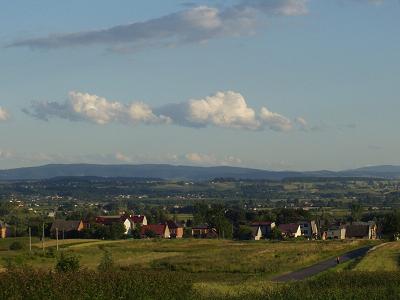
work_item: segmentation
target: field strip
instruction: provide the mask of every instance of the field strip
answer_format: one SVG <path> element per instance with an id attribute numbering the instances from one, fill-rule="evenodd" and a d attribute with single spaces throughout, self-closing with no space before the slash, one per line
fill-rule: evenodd
<path id="1" fill-rule="evenodd" d="M 68 247 L 68 248 L 72 249 L 79 248 L 89 247 L 93 246 L 109 244 L 117 243 L 121 243 L 121 241 L 120 240 L 117 240 L 113 241 L 98 241 L 86 242 L 79 244 L 75 244 Z"/>

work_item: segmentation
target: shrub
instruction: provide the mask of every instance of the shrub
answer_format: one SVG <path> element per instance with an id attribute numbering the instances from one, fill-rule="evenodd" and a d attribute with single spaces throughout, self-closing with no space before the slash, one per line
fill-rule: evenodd
<path id="1" fill-rule="evenodd" d="M 24 248 L 23 244 L 22 243 L 18 241 L 15 241 L 11 243 L 9 247 L 9 249 L 14 251 L 16 250 L 20 250 Z"/>
<path id="2" fill-rule="evenodd" d="M 239 227 L 238 238 L 241 240 L 250 240 L 252 237 L 252 231 L 251 227 L 242 225 Z"/>
<path id="3" fill-rule="evenodd" d="M 150 230 L 146 230 L 145 232 L 145 236 L 149 238 L 153 238 L 157 236 L 156 235 L 154 231 Z"/>
<path id="4" fill-rule="evenodd" d="M 104 250 L 104 253 L 102 258 L 98 266 L 98 270 L 101 272 L 107 271 L 111 270 L 114 266 L 114 261 L 111 254 L 108 250 Z"/>
<path id="5" fill-rule="evenodd" d="M 74 272 L 79 270 L 80 266 L 79 258 L 76 255 L 68 254 L 61 252 L 60 256 L 58 257 L 57 262 L 55 267 L 58 272 Z"/>

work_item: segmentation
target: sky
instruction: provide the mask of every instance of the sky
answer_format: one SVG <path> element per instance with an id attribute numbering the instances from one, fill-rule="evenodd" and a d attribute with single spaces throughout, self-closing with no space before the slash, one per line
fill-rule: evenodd
<path id="1" fill-rule="evenodd" d="M 400 76 L 400 2 L 396 0 L 213 0 L 162 0 L 131 1 L 80 0 L 58 1 L 0 0 L 0 169 L 58 163 L 90 163 L 113 164 L 161 163 L 205 166 L 226 165 L 274 170 L 339 170 L 379 164 L 400 164 L 400 141 L 398 137 L 400 102 L 399 96 Z"/>

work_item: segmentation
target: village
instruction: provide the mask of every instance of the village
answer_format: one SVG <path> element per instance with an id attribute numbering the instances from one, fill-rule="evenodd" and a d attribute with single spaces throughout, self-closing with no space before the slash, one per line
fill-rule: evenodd
<path id="1" fill-rule="evenodd" d="M 97 216 L 94 222 L 89 222 L 85 220 L 71 220 L 55 219 L 49 226 L 48 236 L 54 239 L 87 238 L 106 238 L 103 236 L 97 236 L 92 229 L 99 231 L 114 230 L 121 234 L 111 238 L 155 238 L 170 239 L 193 238 L 216 239 L 223 239 L 228 235 L 224 232 L 220 232 L 215 228 L 207 224 L 201 224 L 188 227 L 184 222 L 169 220 L 163 223 L 153 224 L 148 223 L 146 216 L 143 215 L 125 214 L 119 215 L 111 215 Z M 301 238 L 312 240 L 333 240 L 356 239 L 367 239 L 374 240 L 380 238 L 380 234 L 381 230 L 374 221 L 364 222 L 359 221 L 355 222 L 347 223 L 324 224 L 320 221 L 310 220 L 312 221 L 300 221 L 296 223 L 278 224 L 271 221 L 255 221 L 248 224 L 249 231 L 243 235 L 241 239 L 252 240 L 283 240 Z M 0 220 L 0 238 L 13 237 L 12 228 L 4 222 Z M 46 237 L 43 229 L 42 238 Z"/>

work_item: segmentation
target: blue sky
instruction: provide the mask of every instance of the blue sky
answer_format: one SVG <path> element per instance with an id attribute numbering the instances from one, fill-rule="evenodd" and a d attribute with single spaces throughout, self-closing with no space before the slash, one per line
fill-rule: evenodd
<path id="1" fill-rule="evenodd" d="M 0 22 L 0 169 L 51 163 L 163 163 L 201 165 L 229 165 L 291 170 L 343 169 L 376 164 L 400 164 L 398 130 L 400 68 L 399 1 L 337 0 L 328 1 L 308 0 L 168 1 L 1 1 Z"/>

